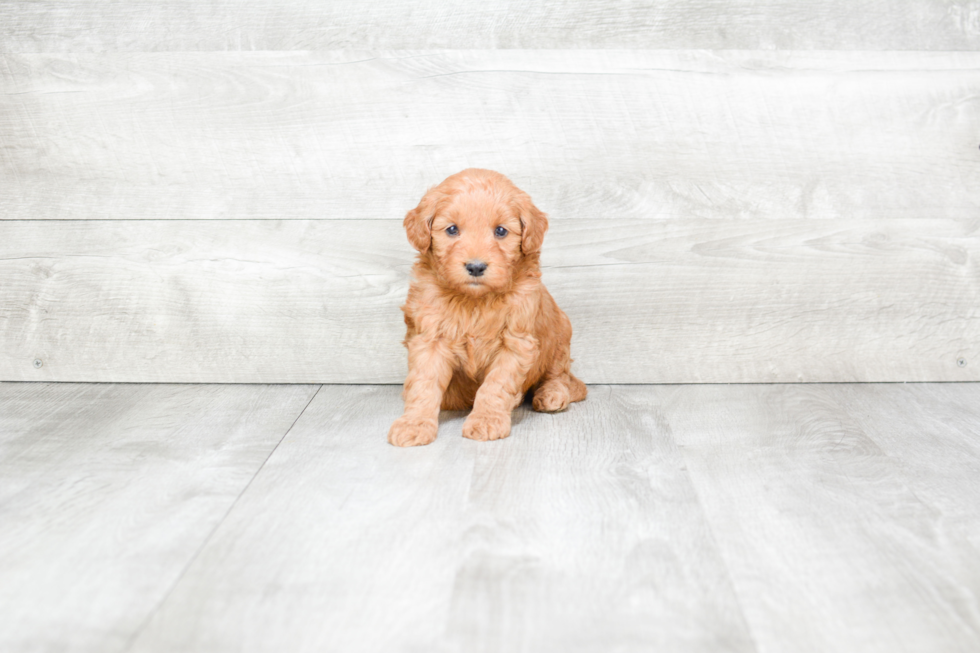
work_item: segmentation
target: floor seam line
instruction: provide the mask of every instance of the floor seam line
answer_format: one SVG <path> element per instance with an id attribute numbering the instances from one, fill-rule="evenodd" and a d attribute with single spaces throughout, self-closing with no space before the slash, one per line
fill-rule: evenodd
<path id="1" fill-rule="evenodd" d="M 324 385 L 320 384 L 294 420 L 279 439 L 248 481 L 243 487 L 188 561 L 162 597 L 141 622 L 133 632 L 122 650 L 127 651 L 131 650 L 139 636 L 169 599 L 188 571 L 226 520 L 242 497 L 257 477 L 302 416 Z"/>
<path id="2" fill-rule="evenodd" d="M 668 433 L 684 465 L 684 471 L 691 488 L 695 495 L 705 526 L 708 531 L 713 546 L 719 560 L 722 564 L 734 598 L 745 627 L 745 631 L 752 646 L 752 650 L 757 653 L 761 650 L 754 631 L 753 626 L 749 619 L 737 584 L 731 570 L 729 563 L 720 546 L 715 527 L 705 507 L 700 490 L 690 469 L 686 446 L 680 444 L 672 428 L 668 428 Z"/>

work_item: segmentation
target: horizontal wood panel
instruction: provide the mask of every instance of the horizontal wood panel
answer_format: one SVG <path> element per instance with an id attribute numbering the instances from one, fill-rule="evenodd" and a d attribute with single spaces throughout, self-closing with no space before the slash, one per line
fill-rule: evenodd
<path id="1" fill-rule="evenodd" d="M 574 369 L 589 383 L 980 380 L 980 221 L 934 220 L 825 221 L 609 220 L 603 222 L 557 221 L 545 241 L 544 280 L 575 326 Z M 405 373 L 404 330 L 399 305 L 404 301 L 412 255 L 398 221 L 11 221 L 0 223 L 0 278 L 4 279 L 0 318 L 0 380 L 398 383 Z"/>
<path id="2" fill-rule="evenodd" d="M 85 51 L 261 50 L 397 48 L 720 48 L 959 50 L 980 48 L 980 6 L 972 0 L 909 0 L 850 2 L 843 0 L 799 2 L 792 0 L 697 0 L 689 2 L 662 0 L 591 1 L 551 0 L 530 3 L 513 0 L 410 3 L 387 0 L 354 3 L 301 0 L 248 2 L 175 0 L 105 2 L 64 0 L 33 2 L 0 3 L 0 50 L 8 52 Z"/>
<path id="3" fill-rule="evenodd" d="M 879 219 L 890 218 L 975 218 L 980 208 L 980 53 L 812 53 L 605 51 L 539 51 L 56 54 L 0 56 L 0 217 L 10 219 L 377 219 L 402 217 L 427 187 L 468 166 L 497 169 L 514 178 L 554 219 L 663 218 Z"/>

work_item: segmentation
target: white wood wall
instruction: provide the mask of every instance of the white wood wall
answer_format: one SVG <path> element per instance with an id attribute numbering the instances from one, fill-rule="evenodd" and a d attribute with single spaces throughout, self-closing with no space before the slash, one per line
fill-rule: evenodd
<path id="1" fill-rule="evenodd" d="M 399 383 L 405 371 L 401 311 L 413 255 L 399 224 L 427 187 L 465 166 L 492 167 L 515 179 L 552 218 L 544 253 L 545 282 L 573 320 L 575 369 L 591 383 L 980 380 L 980 2 L 896 2 L 541 2 L 400 3 L 386 0 L 361 3 L 289 2 L 6 2 L 0 10 L 0 380 Z"/>

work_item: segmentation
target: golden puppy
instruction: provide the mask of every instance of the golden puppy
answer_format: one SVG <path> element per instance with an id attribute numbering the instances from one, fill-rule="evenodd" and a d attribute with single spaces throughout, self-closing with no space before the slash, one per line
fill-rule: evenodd
<path id="1" fill-rule="evenodd" d="M 450 410 L 474 408 L 462 427 L 463 436 L 477 440 L 496 440 L 510 435 L 511 412 L 533 388 L 533 408 L 538 411 L 557 412 L 586 397 L 587 387 L 570 372 L 571 323 L 540 281 L 539 254 L 548 225 L 546 216 L 534 206 L 529 196 L 504 176 L 490 170 L 468 169 L 451 176 L 427 192 L 417 207 L 406 214 L 404 224 L 410 243 L 419 251 L 406 303 L 402 308 L 405 315 L 409 370 L 404 386 L 405 413 L 390 427 L 389 442 L 400 447 L 429 444 L 437 437 L 439 408 Z"/>

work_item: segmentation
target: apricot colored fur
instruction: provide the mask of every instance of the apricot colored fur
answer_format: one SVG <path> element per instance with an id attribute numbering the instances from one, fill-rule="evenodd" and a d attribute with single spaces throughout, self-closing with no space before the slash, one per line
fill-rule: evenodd
<path id="1" fill-rule="evenodd" d="M 463 436 L 478 440 L 496 440 L 510 435 L 511 411 L 533 390 L 533 409 L 552 413 L 586 397 L 587 387 L 571 373 L 570 343 L 572 330 L 569 320 L 540 281 L 539 256 L 548 221 L 527 195 L 501 174 L 489 170 L 469 169 L 455 174 L 427 192 L 416 208 L 408 212 L 403 223 L 410 242 L 419 251 L 406 303 L 402 308 L 406 321 L 409 370 L 404 386 L 405 413 L 390 427 L 389 442 L 399 446 L 425 445 L 436 439 L 439 411 L 474 408 L 463 425 Z M 475 261 L 487 264 L 484 274 L 474 277 L 465 267 Z M 498 226 L 506 230 L 504 236 L 496 233 Z M 454 224 L 459 233 L 446 233 Z"/>

